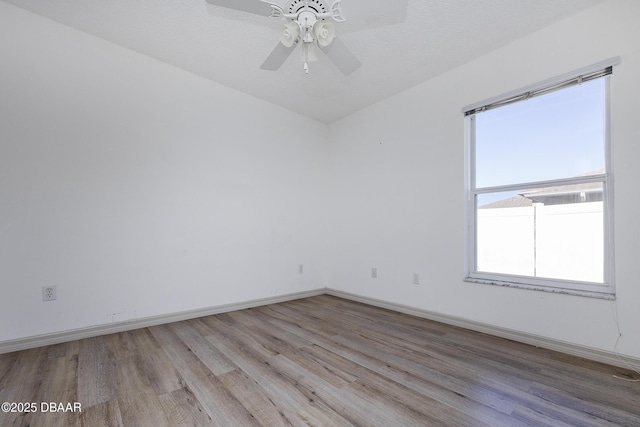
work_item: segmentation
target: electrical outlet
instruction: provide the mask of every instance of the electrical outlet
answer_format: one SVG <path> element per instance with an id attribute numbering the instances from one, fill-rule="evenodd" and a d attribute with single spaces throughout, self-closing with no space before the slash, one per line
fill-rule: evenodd
<path id="1" fill-rule="evenodd" d="M 412 282 L 414 285 L 419 285 L 420 283 L 420 274 L 418 273 L 413 273 L 413 277 Z"/>
<path id="2" fill-rule="evenodd" d="M 57 292 L 56 286 L 43 286 L 42 289 L 42 297 L 43 301 L 49 301 L 56 300 Z"/>
<path id="3" fill-rule="evenodd" d="M 377 279 L 377 268 L 373 267 L 372 269 L 371 267 L 371 278 L 373 279 Z"/>
<path id="4" fill-rule="evenodd" d="M 298 267 L 298 274 L 303 274 L 304 270 L 304 268 L 303 264 L 299 264 Z"/>

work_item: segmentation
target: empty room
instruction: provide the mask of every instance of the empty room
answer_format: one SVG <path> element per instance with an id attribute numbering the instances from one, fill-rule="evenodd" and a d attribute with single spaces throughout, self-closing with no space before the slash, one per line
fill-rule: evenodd
<path id="1" fill-rule="evenodd" d="M 640 254 L 640 122 L 636 105 L 640 100 L 640 1 L 634 0 L 0 0 L 0 422 L 0 426 L 439 426 L 640 426 L 640 287 L 636 268 Z"/>

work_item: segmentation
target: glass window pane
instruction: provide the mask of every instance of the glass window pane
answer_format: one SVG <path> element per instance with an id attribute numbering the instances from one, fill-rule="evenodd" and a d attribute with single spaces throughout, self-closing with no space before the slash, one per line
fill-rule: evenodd
<path id="1" fill-rule="evenodd" d="M 582 84 L 481 113 L 475 115 L 476 137 L 476 188 L 488 187 L 566 178 L 604 172 L 605 164 L 605 79 L 597 79 Z"/>
<path id="2" fill-rule="evenodd" d="M 536 276 L 541 277 L 568 280 L 600 283 L 604 283 L 603 234 L 603 201 L 573 204 L 543 205 L 538 207 L 536 213 L 537 217 L 536 226 Z"/>
<path id="3" fill-rule="evenodd" d="M 515 192 L 509 193 L 499 193 L 485 194 L 477 196 L 476 229 L 476 240 L 477 254 L 476 259 L 477 271 L 525 276 L 534 276 L 535 272 L 534 263 L 534 239 L 533 206 L 532 201 Z"/>
<path id="4" fill-rule="evenodd" d="M 477 245 L 477 271 L 555 279 L 599 283 L 604 283 L 604 248 L 603 184 L 599 182 L 522 190 L 517 192 L 477 195 L 476 223 Z"/>

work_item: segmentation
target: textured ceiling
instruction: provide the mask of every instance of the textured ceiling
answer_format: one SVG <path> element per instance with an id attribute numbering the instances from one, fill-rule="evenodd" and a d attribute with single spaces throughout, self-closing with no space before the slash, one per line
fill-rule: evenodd
<path id="1" fill-rule="evenodd" d="M 604 0 L 430 0 L 388 1 L 400 5 L 394 13 L 365 21 L 336 24 L 337 34 L 364 65 L 350 76 L 343 76 L 325 56 L 311 65 L 311 73 L 305 76 L 297 51 L 291 56 L 278 72 L 265 71 L 258 68 L 278 42 L 281 21 L 210 5 L 200 0 L 3 0 L 69 26 L 197 74 L 206 78 L 326 123 L 330 123 L 378 101 L 425 81 L 512 41 L 589 7 Z M 351 1 L 367 4 L 362 0 L 343 0 L 345 4 Z M 284 5 L 288 0 L 274 0 Z"/>

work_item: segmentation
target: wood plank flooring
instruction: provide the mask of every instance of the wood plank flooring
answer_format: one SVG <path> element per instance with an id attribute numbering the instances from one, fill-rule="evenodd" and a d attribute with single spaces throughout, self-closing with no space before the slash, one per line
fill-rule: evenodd
<path id="1" fill-rule="evenodd" d="M 36 413 L 0 413 L 0 426 L 272 426 L 303 425 L 326 426 L 640 426 L 640 384 L 612 377 L 637 378 L 637 374 L 613 367 L 326 295 L 13 353 L 0 355 L 0 402 L 37 403 Z M 40 402 L 81 403 L 83 412 L 41 412 Z"/>

